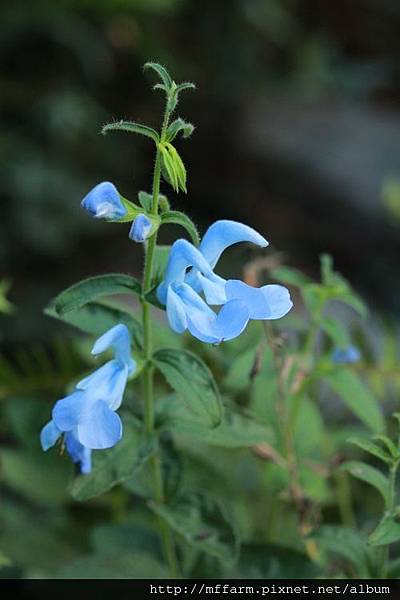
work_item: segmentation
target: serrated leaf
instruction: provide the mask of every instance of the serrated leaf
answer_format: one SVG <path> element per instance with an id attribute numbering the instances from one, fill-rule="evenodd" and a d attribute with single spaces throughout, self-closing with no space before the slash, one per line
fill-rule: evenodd
<path id="1" fill-rule="evenodd" d="M 164 224 L 176 224 L 182 226 L 189 234 L 191 238 L 194 245 L 199 247 L 200 241 L 198 232 L 196 227 L 190 218 L 186 214 L 179 211 L 167 211 L 162 214 L 161 221 Z"/>
<path id="2" fill-rule="evenodd" d="M 365 463 L 358 461 L 349 461 L 342 464 L 340 468 L 350 473 L 351 475 L 372 486 L 380 493 L 384 500 L 386 505 L 388 501 L 389 493 L 389 483 L 387 478 L 379 471 L 375 468 Z"/>
<path id="3" fill-rule="evenodd" d="M 364 438 L 357 437 L 353 437 L 348 440 L 349 444 L 350 443 L 370 454 L 373 455 L 386 463 L 390 464 L 392 461 L 391 457 L 386 453 L 383 449 L 372 442 Z"/>
<path id="4" fill-rule="evenodd" d="M 351 344 L 351 340 L 348 332 L 345 326 L 334 318 L 327 317 L 323 317 L 320 322 L 320 325 L 322 329 L 328 336 L 332 341 L 337 348 L 341 349 L 345 349 Z"/>
<path id="5" fill-rule="evenodd" d="M 162 81 L 164 85 L 167 90 L 171 87 L 172 83 L 172 79 L 167 70 L 167 69 L 158 63 L 150 61 L 145 63 L 143 67 L 144 70 L 151 69 L 155 71 L 158 75 Z"/>
<path id="6" fill-rule="evenodd" d="M 116 294 L 126 294 L 133 293 L 139 297 L 141 294 L 141 285 L 139 281 L 133 277 L 128 275 L 116 273 L 94 276 L 79 282 L 66 289 L 55 297 L 51 302 L 50 307 L 53 307 L 56 313 L 62 317 L 67 313 L 75 310 L 94 300 L 104 296 L 108 296 Z"/>
<path id="7" fill-rule="evenodd" d="M 163 349 L 156 352 L 153 357 L 153 362 L 164 376 L 169 384 L 187 405 L 189 409 L 203 421 L 208 427 L 216 427 L 221 423 L 223 416 L 223 408 L 219 392 L 213 376 L 206 364 L 197 356 L 186 350 L 172 349 Z"/>
<path id="8" fill-rule="evenodd" d="M 349 369 L 341 368 L 322 376 L 322 380 L 326 383 L 336 392 L 351 411 L 374 432 L 379 433 L 385 430 L 385 422 L 377 401 L 368 389 L 357 375 Z"/>
<path id="9" fill-rule="evenodd" d="M 122 323 L 126 325 L 132 336 L 135 347 L 142 347 L 143 332 L 141 323 L 130 314 L 120 308 L 113 305 L 107 302 L 89 302 L 78 309 L 64 313 L 60 316 L 51 305 L 44 311 L 46 315 L 57 319 L 63 322 L 74 326 L 83 332 L 93 335 L 99 336 L 112 327 L 117 324 Z"/>
<path id="10" fill-rule="evenodd" d="M 157 145 L 159 141 L 159 136 L 157 132 L 152 128 L 142 124 L 131 121 L 120 120 L 120 121 L 109 123 L 102 127 L 102 134 L 106 134 L 111 131 L 121 131 L 143 135 L 153 140 Z"/>
<path id="11" fill-rule="evenodd" d="M 107 491 L 119 483 L 132 477 L 147 461 L 155 450 L 155 439 L 151 437 L 146 437 L 141 430 L 140 423 L 131 417 L 127 416 L 123 419 L 123 438 L 112 448 L 107 450 L 93 451 L 93 466 L 90 474 L 77 476 L 70 487 L 70 491 L 75 500 L 82 501 L 97 496 Z"/>
<path id="12" fill-rule="evenodd" d="M 222 505 L 216 500 L 200 495 L 193 495 L 181 499 L 172 506 L 159 505 L 153 502 L 149 503 L 150 508 L 160 517 L 189 545 L 226 563 L 231 564 L 237 560 L 239 542 L 237 531 Z"/>
<path id="13" fill-rule="evenodd" d="M 371 533 L 368 539 L 368 543 L 372 546 L 378 546 L 387 545 L 391 544 L 400 540 L 400 523 L 394 519 L 391 515 L 385 515 L 379 523 L 375 530 Z"/>
<path id="14" fill-rule="evenodd" d="M 192 440 L 212 446 L 231 448 L 249 447 L 266 442 L 270 444 L 275 441 L 272 428 L 262 425 L 250 417 L 231 411 L 227 412 L 223 421 L 218 427 L 211 429 L 196 418 L 179 397 L 172 395 L 158 402 L 158 411 L 161 421 L 161 429 L 165 429 L 181 435 L 189 436 Z"/>

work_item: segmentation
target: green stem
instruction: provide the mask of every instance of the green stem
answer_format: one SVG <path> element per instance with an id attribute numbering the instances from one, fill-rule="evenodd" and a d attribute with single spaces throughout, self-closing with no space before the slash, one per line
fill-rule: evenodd
<path id="1" fill-rule="evenodd" d="M 145 256 L 145 261 L 142 287 L 143 293 L 142 314 L 144 337 L 143 349 L 145 364 L 143 375 L 144 421 L 146 432 L 151 435 L 155 435 L 154 410 L 154 369 L 151 363 L 153 346 L 152 339 L 151 314 L 151 307 L 145 298 L 151 287 L 154 257 L 157 241 L 157 232 L 148 240 Z M 169 567 L 171 578 L 180 578 L 180 572 L 175 550 L 175 546 L 171 530 L 166 522 L 158 517 L 158 522 L 165 558 Z M 161 505 L 164 501 L 164 487 L 160 453 L 157 443 L 157 448 L 151 460 L 152 475 L 155 501 Z M 161 173 L 161 151 L 157 148 L 153 179 L 153 189 L 152 214 L 158 214 L 158 209 Z M 161 134 L 161 140 L 164 137 L 169 118 L 169 112 L 165 111 Z"/>

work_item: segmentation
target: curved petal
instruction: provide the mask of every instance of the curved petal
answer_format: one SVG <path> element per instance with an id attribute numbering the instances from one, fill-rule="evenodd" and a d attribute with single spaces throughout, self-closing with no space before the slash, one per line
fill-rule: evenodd
<path id="1" fill-rule="evenodd" d="M 185 239 L 179 239 L 172 245 L 163 281 L 159 286 L 157 290 L 157 296 L 160 302 L 165 305 L 167 296 L 168 288 L 172 283 L 180 283 L 184 281 L 187 268 L 194 267 L 213 281 L 216 277 L 207 261 L 198 249 Z"/>
<path id="2" fill-rule="evenodd" d="M 358 348 L 353 345 L 350 345 L 346 348 L 342 349 L 336 348 L 332 354 L 332 362 L 339 364 L 352 364 L 358 362 L 361 358 L 361 354 Z"/>
<path id="3" fill-rule="evenodd" d="M 119 416 L 113 411 L 112 411 L 104 400 L 98 400 L 89 406 L 82 416 L 82 419 L 77 428 L 77 438 L 80 443 L 85 446 L 92 449 L 103 449 L 112 447 L 122 438 L 122 423 Z"/>
<path id="4" fill-rule="evenodd" d="M 77 390 L 63 399 L 57 401 L 53 409 L 52 414 L 53 420 L 58 429 L 64 432 L 73 430 L 78 424 L 85 402 L 87 399 L 83 390 Z"/>
<path id="5" fill-rule="evenodd" d="M 146 240 L 150 233 L 152 228 L 152 223 L 148 217 L 143 214 L 139 214 L 134 220 L 131 227 L 129 234 L 129 238 L 138 243 L 142 243 Z"/>
<path id="6" fill-rule="evenodd" d="M 220 305 L 225 303 L 226 299 L 225 288 L 226 280 L 218 276 L 218 281 L 212 281 L 206 277 L 199 273 L 198 274 L 198 278 L 200 286 L 204 293 L 207 302 L 211 305 Z"/>
<path id="7" fill-rule="evenodd" d="M 127 364 L 131 361 L 131 336 L 126 325 L 119 323 L 121 324 L 116 325 L 103 334 L 95 343 L 92 349 L 92 354 L 95 355 L 102 353 L 111 347 L 114 351 L 116 359 Z"/>
<path id="8" fill-rule="evenodd" d="M 249 311 L 250 319 L 272 320 L 280 318 L 287 314 L 293 305 L 289 292 L 285 287 L 278 285 L 267 285 L 261 288 L 255 288 L 246 284 L 239 280 L 229 280 L 226 284 L 225 289 L 228 300 L 238 299 L 243 301 L 246 305 Z"/>
<path id="9" fill-rule="evenodd" d="M 83 380 L 77 384 L 77 388 L 85 391 L 88 402 L 92 402 L 100 399 L 105 400 L 108 405 L 112 410 L 116 410 L 121 404 L 129 372 L 128 366 L 116 360 L 111 360 L 105 364 Z"/>
<path id="10" fill-rule="evenodd" d="M 94 187 L 83 199 L 80 206 L 87 211 L 95 218 L 102 218 L 110 220 L 123 218 L 127 211 L 115 186 L 110 182 L 102 182 Z"/>
<path id="11" fill-rule="evenodd" d="M 208 343 L 216 343 L 219 338 L 215 328 L 216 318 L 216 314 L 198 294 L 188 285 L 184 283 L 175 287 L 176 292 L 184 304 L 187 320 L 187 325 L 190 333 L 196 337 L 201 341 Z"/>
<path id="12" fill-rule="evenodd" d="M 202 239 L 200 246 L 200 251 L 206 259 L 213 269 L 214 268 L 224 250 L 234 244 L 241 242 L 250 242 L 265 248 L 268 244 L 267 240 L 252 228 L 242 223 L 228 220 L 219 220 L 210 226 Z"/>
<path id="13" fill-rule="evenodd" d="M 245 303 L 240 300 L 231 300 L 224 305 L 218 314 L 216 321 L 216 328 L 219 333 L 220 341 L 227 341 L 236 338 L 243 332 L 247 325 L 250 317 L 249 315 L 249 311 Z"/>
<path id="14" fill-rule="evenodd" d="M 40 439 L 42 450 L 46 451 L 55 444 L 58 439 L 62 433 L 55 424 L 53 420 L 52 420 L 44 426 L 41 431 L 40 435 Z"/>
<path id="15" fill-rule="evenodd" d="M 175 292 L 171 286 L 169 286 L 167 296 L 167 302 L 166 309 L 168 321 L 171 327 L 175 332 L 179 333 L 183 333 L 187 328 L 187 320 L 186 316 L 185 307 L 182 301 L 179 296 Z"/>

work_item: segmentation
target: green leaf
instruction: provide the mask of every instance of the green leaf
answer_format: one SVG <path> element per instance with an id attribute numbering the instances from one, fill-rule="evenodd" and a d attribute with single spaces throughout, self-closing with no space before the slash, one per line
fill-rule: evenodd
<path id="1" fill-rule="evenodd" d="M 165 579 L 169 576 L 166 567 L 150 555 L 144 552 L 120 552 L 104 551 L 104 552 L 81 557 L 62 567 L 55 575 L 55 579 L 141 579 L 146 577 L 152 580 L 161 579 Z"/>
<path id="2" fill-rule="evenodd" d="M 369 557 L 366 548 L 366 537 L 362 533 L 346 527 L 330 525 L 327 525 L 320 528 L 313 537 L 318 546 L 350 562 L 357 569 L 357 576 L 361 578 L 369 578 L 372 574 L 369 567 Z"/>
<path id="3" fill-rule="evenodd" d="M 211 372 L 204 362 L 197 356 L 186 350 L 170 349 L 163 349 L 156 352 L 153 357 L 153 362 L 164 376 L 169 384 L 187 404 L 189 409 L 210 427 L 215 427 L 221 423 L 223 415 L 223 408 L 218 388 Z"/>
<path id="4" fill-rule="evenodd" d="M 176 224 L 182 226 L 189 234 L 191 238 L 194 245 L 199 247 L 200 241 L 198 232 L 196 227 L 192 221 L 185 213 L 178 211 L 167 211 L 162 214 L 161 221 L 164 224 Z"/>
<path id="5" fill-rule="evenodd" d="M 179 132 L 182 132 L 182 138 L 188 138 L 192 134 L 194 130 L 194 126 L 190 123 L 187 122 L 180 118 L 178 118 L 170 124 L 167 130 L 167 137 L 168 141 L 172 142 L 175 138 Z"/>
<path id="6" fill-rule="evenodd" d="M 320 325 L 322 329 L 328 336 L 332 341 L 334 345 L 340 349 L 346 349 L 350 345 L 351 341 L 350 337 L 346 328 L 342 323 L 333 318 L 327 317 L 322 317 L 324 318 L 320 321 Z"/>
<path id="7" fill-rule="evenodd" d="M 150 194 L 144 191 L 140 191 L 138 194 L 138 199 L 140 204 L 144 209 L 147 213 L 151 211 L 153 198 L 152 194 Z"/>
<path id="8" fill-rule="evenodd" d="M 164 173 L 165 171 L 167 176 L 166 179 L 167 183 L 171 183 L 170 184 L 174 190 L 174 191 L 178 192 L 179 190 L 177 175 L 173 161 L 171 156 L 169 152 L 165 146 L 160 146 L 161 153 L 162 157 L 162 165 L 164 169 L 162 172 L 164 177 Z"/>
<path id="9" fill-rule="evenodd" d="M 196 420 L 183 401 L 177 396 L 171 395 L 158 402 L 158 411 L 161 421 L 161 428 L 190 437 L 191 440 L 213 446 L 232 448 L 248 447 L 266 442 L 270 444 L 275 441 L 273 432 L 271 428 L 260 424 L 253 419 L 244 415 L 230 411 L 226 413 L 224 420 L 219 426 L 210 430 L 203 422 Z"/>
<path id="10" fill-rule="evenodd" d="M 149 503 L 150 508 L 170 526 L 187 544 L 228 564 L 234 563 L 237 559 L 239 543 L 237 531 L 223 506 L 216 500 L 200 495 L 193 495 L 181 499 L 172 506 L 159 505 L 153 502 Z"/>
<path id="11" fill-rule="evenodd" d="M 158 63 L 149 61 L 145 63 L 143 67 L 144 70 L 151 69 L 155 71 L 158 75 L 162 81 L 164 85 L 167 90 L 172 86 L 172 79 L 167 70 L 167 69 Z"/>
<path id="12" fill-rule="evenodd" d="M 358 461 L 349 461 L 342 464 L 340 468 L 348 472 L 353 476 L 369 484 L 379 491 L 384 500 L 386 505 L 388 501 L 389 493 L 389 483 L 387 478 L 379 471 L 375 468 L 365 463 Z"/>
<path id="13" fill-rule="evenodd" d="M 194 83 L 190 82 L 183 82 L 177 86 L 177 93 L 180 93 L 181 91 L 188 90 L 194 90 L 196 89 L 196 85 Z"/>
<path id="14" fill-rule="evenodd" d="M 396 446 L 393 442 L 388 436 L 384 435 L 376 435 L 375 437 L 374 435 L 374 440 L 381 441 L 379 442 L 383 443 L 388 451 L 392 458 L 397 459 L 399 458 L 400 454 L 400 453 Z"/>
<path id="15" fill-rule="evenodd" d="M 130 332 L 135 346 L 142 347 L 143 336 L 142 325 L 132 315 L 108 302 L 90 302 L 76 310 L 70 311 L 61 315 L 57 313 L 52 305 L 45 309 L 45 314 L 49 316 L 76 327 L 85 333 L 96 336 L 100 336 L 106 331 L 115 325 L 121 323 L 125 324 Z"/>
<path id="16" fill-rule="evenodd" d="M 123 423 L 124 430 L 122 439 L 110 450 L 93 451 L 93 466 L 90 474 L 77 476 L 70 487 L 70 491 L 75 500 L 82 501 L 97 496 L 107 491 L 119 483 L 132 477 L 147 461 L 155 450 L 155 440 L 151 437 L 147 437 L 142 433 L 140 423 L 131 417 L 125 416 Z"/>
<path id="17" fill-rule="evenodd" d="M 69 287 L 53 299 L 50 305 L 55 311 L 61 317 L 67 313 L 73 311 L 94 300 L 100 297 L 116 294 L 126 294 L 133 293 L 139 296 L 141 295 L 141 285 L 137 279 L 128 275 L 115 273 L 114 274 L 100 275 L 91 277 Z"/>
<path id="18" fill-rule="evenodd" d="M 384 431 L 385 427 L 384 419 L 376 400 L 369 390 L 355 373 L 348 369 L 342 368 L 322 376 L 323 381 L 329 385 L 341 398 L 351 411 L 368 427 L 374 432 L 378 433 Z"/>
<path id="19" fill-rule="evenodd" d="M 287 285 L 292 285 L 300 288 L 308 284 L 312 283 L 312 280 L 296 269 L 282 266 L 271 270 L 270 273 L 273 279 Z"/>
<path id="20" fill-rule="evenodd" d="M 353 437 L 348 440 L 348 442 L 354 445 L 368 453 L 373 455 L 386 463 L 391 464 L 392 460 L 391 456 L 386 453 L 383 449 L 367 439 L 358 437 Z"/>
<path id="21" fill-rule="evenodd" d="M 394 519 L 392 515 L 384 515 L 384 516 L 374 531 L 370 535 L 368 539 L 368 543 L 372 546 L 378 546 L 387 545 L 391 544 L 400 540 L 400 523 Z"/>
<path id="22" fill-rule="evenodd" d="M 159 142 L 159 136 L 157 132 L 152 128 L 142 124 L 131 121 L 120 120 L 120 121 L 109 123 L 103 126 L 101 132 L 104 135 L 111 131 L 121 131 L 143 135 L 153 140 L 157 145 Z"/>

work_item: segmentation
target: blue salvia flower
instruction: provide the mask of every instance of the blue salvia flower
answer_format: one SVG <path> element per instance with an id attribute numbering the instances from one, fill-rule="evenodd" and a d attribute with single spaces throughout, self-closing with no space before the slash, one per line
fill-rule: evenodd
<path id="1" fill-rule="evenodd" d="M 204 342 L 217 343 L 237 337 L 245 328 L 250 319 L 276 319 L 286 315 L 293 305 L 288 290 L 281 285 L 271 285 L 255 288 L 239 280 L 226 280 L 214 273 L 214 268 L 225 249 L 238 242 L 252 242 L 264 248 L 269 243 L 253 229 L 240 223 L 225 220 L 216 222 L 208 229 L 198 250 L 185 240 L 178 240 L 172 246 L 164 278 L 157 291 L 159 301 L 166 305 L 168 319 L 172 329 L 180 333 L 187 329 L 196 337 Z M 223 305 L 217 315 L 209 305 Z M 203 292 L 207 302 L 199 295 Z"/>
<path id="2" fill-rule="evenodd" d="M 143 214 L 139 214 L 134 220 L 131 227 L 129 234 L 129 238 L 136 242 L 142 243 L 146 240 L 150 233 L 152 229 L 152 222 L 147 216 Z"/>
<path id="3" fill-rule="evenodd" d="M 332 362 L 336 364 L 353 364 L 359 362 L 361 358 L 361 354 L 358 348 L 353 345 L 350 345 L 343 349 L 337 348 L 333 351 L 331 358 Z"/>
<path id="4" fill-rule="evenodd" d="M 118 324 L 101 336 L 95 343 L 92 350 L 92 354 L 97 355 L 111 347 L 114 352 L 114 359 L 109 361 L 77 384 L 75 390 L 68 396 L 56 402 L 52 412 L 52 419 L 41 431 L 41 443 L 44 451 L 54 445 L 58 438 L 63 434 L 66 448 L 74 462 L 79 462 L 83 473 L 91 472 L 91 450 L 109 448 L 115 445 L 122 437 L 122 424 L 120 418 L 115 411 L 120 407 L 128 377 L 135 369 L 136 365 L 131 356 L 131 338 L 127 327 L 122 324 Z"/>
<path id="5" fill-rule="evenodd" d="M 110 182 L 102 182 L 95 186 L 83 199 L 80 206 L 87 211 L 91 216 L 108 220 L 117 220 L 122 218 L 127 214 L 127 210 L 122 201 L 119 193 L 116 187 Z"/>

